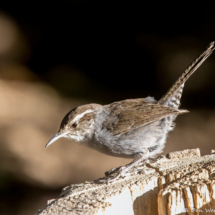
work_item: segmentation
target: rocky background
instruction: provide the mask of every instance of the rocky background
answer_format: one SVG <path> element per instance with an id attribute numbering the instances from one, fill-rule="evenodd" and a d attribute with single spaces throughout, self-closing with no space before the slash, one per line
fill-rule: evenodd
<path id="1" fill-rule="evenodd" d="M 149 95 L 159 99 L 168 89 L 192 60 L 200 54 L 211 41 L 215 40 L 215 9 L 210 7 L 181 5 L 171 8 L 164 5 L 152 5 L 141 2 L 124 5 L 114 2 L 107 3 L 99 1 L 75 0 L 55 3 L 47 3 L 29 2 L 24 4 L 7 2 L 0 4 L 0 179 L 0 214 L 15 214 L 19 215 L 32 214 L 45 206 L 48 199 L 56 198 L 62 188 L 72 183 L 78 183 L 92 180 L 103 176 L 104 172 L 114 167 L 126 164 L 129 160 L 107 156 L 64 139 L 59 140 L 46 150 L 44 147 L 47 142 L 57 131 L 64 115 L 73 108 L 79 105 L 89 103 L 98 103 L 105 104 L 123 99 L 145 97 Z M 164 154 L 172 151 L 200 147 L 202 154 L 207 154 L 214 148 L 215 128 L 215 55 L 213 54 L 186 84 L 182 98 L 182 104 L 181 108 L 190 110 L 189 114 L 179 116 L 176 121 L 177 125 L 174 131 L 169 134 Z"/>

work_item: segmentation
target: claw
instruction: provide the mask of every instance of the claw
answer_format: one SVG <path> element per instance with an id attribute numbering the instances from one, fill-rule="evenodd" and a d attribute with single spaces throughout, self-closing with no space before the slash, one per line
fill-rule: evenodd
<path id="1" fill-rule="evenodd" d="M 114 174 L 122 171 L 125 167 L 121 166 L 117 168 L 112 168 L 112 169 L 104 173 L 106 177 L 108 177 Z"/>
<path id="2" fill-rule="evenodd" d="M 124 177 L 123 178 L 129 175 L 133 175 L 135 173 L 132 169 L 135 167 L 141 166 L 150 161 L 146 158 L 145 159 L 141 159 L 133 161 L 125 166 L 121 166 L 117 168 L 114 168 L 106 172 L 105 173 L 105 178 L 97 181 L 100 183 L 109 183 L 114 181 L 120 178 L 120 177 Z M 144 173 L 144 171 L 140 170 L 142 171 L 136 171 L 136 172 L 137 173 Z"/>

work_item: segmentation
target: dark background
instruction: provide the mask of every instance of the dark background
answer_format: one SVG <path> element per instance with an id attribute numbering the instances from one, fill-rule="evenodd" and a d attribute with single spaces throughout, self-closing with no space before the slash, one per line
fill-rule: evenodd
<path id="1" fill-rule="evenodd" d="M 2 85 L 0 99 L 5 109 L 0 110 L 1 147 L 0 160 L 0 213 L 7 214 L 25 214 L 32 213 L 45 206 L 48 199 L 57 197 L 63 187 L 73 183 L 78 183 L 94 179 L 110 168 L 116 166 L 116 158 L 98 154 L 91 155 L 99 159 L 86 162 L 86 157 L 95 152 L 83 148 L 75 150 L 72 144 L 67 141 L 53 145 L 53 149 L 44 152 L 44 146 L 50 137 L 56 132 L 62 118 L 71 108 L 84 103 L 98 103 L 105 104 L 123 99 L 153 96 L 158 99 L 165 93 L 183 71 L 215 38 L 215 9 L 207 5 L 186 5 L 175 3 L 175 5 L 151 3 L 143 1 L 138 1 L 125 3 L 117 2 L 74 0 L 75 1 L 45 2 L 0 2 L 0 78 Z M 166 151 L 200 147 L 203 154 L 208 154 L 213 147 L 213 137 L 215 122 L 214 108 L 215 104 L 215 58 L 213 54 L 188 82 L 185 88 L 182 98 L 182 108 L 191 110 L 191 114 L 177 121 L 178 127 L 175 132 L 171 132 Z M 39 178 L 33 177 L 29 171 L 37 167 L 33 165 L 38 165 L 37 173 L 41 174 L 39 169 L 45 167 L 44 172 L 54 168 L 55 174 L 64 176 L 64 170 L 74 173 L 61 182 L 53 175 L 51 183 L 45 176 Z M 51 166 L 35 162 L 31 165 L 33 155 L 42 162 L 47 162 L 46 155 L 42 156 L 41 153 L 48 153 L 53 156 L 53 151 L 59 160 Z M 25 149 L 33 145 L 32 139 L 36 140 L 35 145 L 39 144 L 39 152 L 33 148 Z M 21 135 L 19 149 L 15 150 L 18 145 L 16 134 Z M 122 165 L 130 161 L 119 159 L 117 165 Z M 36 133 L 33 139 L 34 128 L 39 128 L 40 133 Z M 69 158 L 73 167 L 65 166 Z M 90 173 L 83 174 L 85 168 L 90 169 Z M 80 163 L 88 163 L 88 166 L 80 166 Z M 65 145 L 67 150 L 59 153 Z M 68 152 L 68 159 L 63 160 Z M 28 136 L 28 142 L 25 136 L 25 131 Z M 72 153 L 77 153 L 75 159 Z M 29 168 L 24 168 L 27 162 Z M 40 139 L 40 134 L 45 137 Z M 18 123 L 16 130 L 14 125 Z"/>

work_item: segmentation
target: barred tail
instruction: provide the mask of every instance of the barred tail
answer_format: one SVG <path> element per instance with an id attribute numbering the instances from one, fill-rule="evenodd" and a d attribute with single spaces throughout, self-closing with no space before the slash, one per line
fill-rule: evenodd
<path id="1" fill-rule="evenodd" d="M 187 80 L 200 66 L 213 52 L 215 48 L 215 42 L 211 42 L 208 48 L 198 57 L 192 62 L 190 66 L 186 69 L 175 83 L 169 90 L 158 102 L 158 104 L 172 106 L 170 107 L 178 108 L 180 105 L 180 100 L 182 93 L 184 85 L 184 84 Z"/>

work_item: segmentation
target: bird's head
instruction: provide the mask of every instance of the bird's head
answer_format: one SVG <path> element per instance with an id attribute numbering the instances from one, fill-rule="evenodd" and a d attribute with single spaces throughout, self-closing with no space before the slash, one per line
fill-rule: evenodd
<path id="1" fill-rule="evenodd" d="M 59 131 L 52 137 L 46 145 L 45 148 L 46 148 L 58 139 L 62 137 L 65 137 L 72 140 L 79 142 L 84 142 L 91 138 L 94 130 L 94 115 L 97 110 L 101 109 L 102 106 L 97 104 L 90 104 L 88 105 L 84 105 L 73 109 L 68 113 L 66 115 L 63 119 L 61 123 Z"/>

